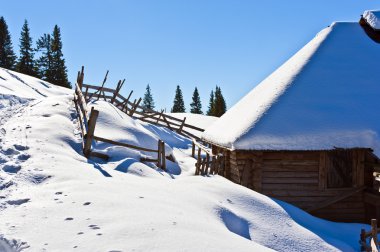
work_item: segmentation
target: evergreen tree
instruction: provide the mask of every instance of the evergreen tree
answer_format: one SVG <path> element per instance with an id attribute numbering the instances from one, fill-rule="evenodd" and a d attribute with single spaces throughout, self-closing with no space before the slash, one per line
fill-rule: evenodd
<path id="1" fill-rule="evenodd" d="M 29 29 L 27 20 L 26 19 L 22 28 L 20 40 L 20 56 L 17 64 L 16 69 L 18 72 L 37 77 L 37 71 L 34 60 L 34 51 L 32 48 L 32 39 L 30 36 L 30 31 Z"/>
<path id="2" fill-rule="evenodd" d="M 214 116 L 220 117 L 221 116 L 226 112 L 226 103 L 221 91 L 221 88 L 217 86 L 216 87 L 215 92 L 214 107 L 215 111 L 214 112 Z"/>
<path id="3" fill-rule="evenodd" d="M 185 112 L 185 107 L 183 98 L 182 93 L 182 92 L 179 85 L 177 85 L 175 96 L 174 100 L 173 107 L 171 110 L 172 113 L 176 113 Z"/>
<path id="4" fill-rule="evenodd" d="M 195 86 L 195 89 L 193 93 L 192 99 L 192 103 L 190 105 L 191 109 L 190 112 L 196 114 L 203 114 L 202 109 L 201 101 L 200 98 L 199 93 L 197 88 Z"/>
<path id="5" fill-rule="evenodd" d="M 209 104 L 208 108 L 207 115 L 212 116 L 214 116 L 215 110 L 214 104 L 215 102 L 214 95 L 214 91 L 212 90 L 210 95 Z"/>
<path id="6" fill-rule="evenodd" d="M 151 89 L 149 85 L 149 83 L 146 88 L 146 91 L 144 95 L 143 102 L 143 107 L 148 109 L 152 109 L 152 111 L 155 107 L 155 105 L 152 94 L 151 93 Z"/>
<path id="7" fill-rule="evenodd" d="M 51 47 L 52 43 L 51 35 L 49 34 L 44 34 L 37 42 L 37 49 L 41 54 L 41 55 L 37 61 L 37 63 L 39 71 L 39 76 L 44 80 L 48 82 L 54 83 L 53 71 L 52 66 L 53 66 L 52 51 Z"/>
<path id="8" fill-rule="evenodd" d="M 61 34 L 60 29 L 56 24 L 53 31 L 53 34 L 51 44 L 52 66 L 52 79 L 53 79 L 52 83 L 56 85 L 64 87 L 71 88 L 71 84 L 68 80 L 67 73 L 67 69 L 65 65 L 65 61 L 63 57 L 62 48 Z"/>
<path id="9" fill-rule="evenodd" d="M 3 67 L 9 69 L 14 69 L 15 65 L 16 56 L 13 50 L 10 33 L 9 34 L 8 27 L 4 18 L 0 16 L 0 67 Z"/>

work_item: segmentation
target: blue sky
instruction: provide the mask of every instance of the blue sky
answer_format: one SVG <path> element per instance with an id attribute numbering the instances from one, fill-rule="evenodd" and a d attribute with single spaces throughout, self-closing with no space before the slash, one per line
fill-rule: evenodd
<path id="1" fill-rule="evenodd" d="M 121 92 L 127 94 L 130 90 L 134 90 L 134 97 L 143 96 L 147 83 L 151 86 L 157 109 L 164 108 L 171 109 L 176 85 L 180 85 L 184 94 L 185 103 L 188 111 L 194 87 L 198 87 L 202 100 L 203 110 L 206 110 L 210 92 L 217 85 L 221 86 L 229 108 L 230 107 L 310 40 L 322 29 L 335 21 L 357 21 L 365 9 L 380 9 L 380 3 L 373 0 L 334 0 L 304 1 L 296 0 L 236 1 L 212 0 L 208 1 L 164 0 L 137 0 L 133 1 L 113 0 L 78 1 L 74 0 L 57 1 L 45 0 L 34 1 L 26 0 L 2 1 L 0 13 L 6 20 L 11 33 L 14 49 L 18 54 L 19 36 L 24 19 L 28 19 L 34 43 L 43 33 L 51 33 L 55 24 L 61 27 L 63 38 L 63 49 L 70 81 L 75 82 L 77 72 L 81 66 L 85 65 L 85 83 L 98 84 L 103 80 L 106 70 L 111 70 L 106 86 L 115 87 L 118 80 L 126 77 L 126 82 Z"/>

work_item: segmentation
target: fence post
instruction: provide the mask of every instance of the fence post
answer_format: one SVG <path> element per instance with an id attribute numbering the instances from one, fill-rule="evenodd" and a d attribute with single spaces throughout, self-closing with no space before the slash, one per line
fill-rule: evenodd
<path id="1" fill-rule="evenodd" d="M 143 98 L 139 98 L 139 99 L 136 104 L 134 101 L 134 105 L 130 113 L 131 118 L 132 117 L 136 110 L 138 106 L 142 99 Z"/>
<path id="2" fill-rule="evenodd" d="M 183 132 L 182 131 L 182 129 L 185 123 L 186 118 L 185 116 L 178 130 L 176 131 L 179 133 Z"/>
<path id="3" fill-rule="evenodd" d="M 161 156 L 162 158 L 161 151 L 161 140 L 158 140 L 158 150 L 157 163 L 157 167 L 161 167 L 162 166 L 161 161 Z"/>
<path id="4" fill-rule="evenodd" d="M 372 249 L 376 249 L 378 245 L 377 232 L 377 220 L 375 219 L 371 219 L 371 233 L 373 241 L 376 247 Z"/>
<path id="5" fill-rule="evenodd" d="M 193 139 L 192 144 L 192 156 L 194 159 L 195 155 L 195 144 Z"/>
<path id="6" fill-rule="evenodd" d="M 198 154 L 196 166 L 196 170 L 195 175 L 199 175 L 199 173 L 201 165 L 201 148 L 198 148 Z"/>
<path id="7" fill-rule="evenodd" d="M 209 166 L 210 157 L 209 153 L 207 153 L 206 158 L 205 174 L 206 175 L 207 175 Z"/>
<path id="8" fill-rule="evenodd" d="M 162 158 L 161 156 L 162 164 L 162 169 L 165 170 L 166 170 L 166 162 L 165 149 L 165 145 L 164 141 L 161 141 L 161 152 Z"/>
<path id="9" fill-rule="evenodd" d="M 99 111 L 95 110 L 92 106 L 91 113 L 88 123 L 88 130 L 86 135 L 86 139 L 83 152 L 84 152 L 84 155 L 88 158 L 90 154 L 91 150 L 92 139 L 93 139 L 96 123 L 96 121 L 98 117 Z"/>

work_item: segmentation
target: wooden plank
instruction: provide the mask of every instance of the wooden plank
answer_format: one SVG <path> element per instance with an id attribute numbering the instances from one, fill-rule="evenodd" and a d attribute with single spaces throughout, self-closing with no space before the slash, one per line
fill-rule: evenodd
<path id="1" fill-rule="evenodd" d="M 195 175 L 199 175 L 200 171 L 201 161 L 201 148 L 198 148 L 198 153 L 196 166 L 196 170 Z"/>
<path id="2" fill-rule="evenodd" d="M 161 153 L 162 151 L 161 146 L 162 148 L 161 144 L 161 140 L 158 140 L 158 149 L 157 153 L 158 151 L 157 158 L 157 167 L 161 167 L 162 165 L 162 157 Z"/>
<path id="3" fill-rule="evenodd" d="M 162 157 L 161 155 L 162 159 L 161 157 L 162 161 L 162 169 L 165 170 L 166 170 L 166 161 L 165 148 L 165 144 L 162 140 L 161 142 L 161 153 Z"/>
<path id="4" fill-rule="evenodd" d="M 258 158 L 257 159 L 254 163 L 253 166 L 254 166 L 253 173 L 253 187 L 255 191 L 260 192 L 262 191 L 262 184 L 263 186 L 262 177 L 262 160 L 263 154 L 262 152 L 258 152 L 257 154 Z"/>
<path id="5" fill-rule="evenodd" d="M 138 106 L 142 99 L 143 98 L 139 98 L 137 102 L 131 110 L 130 115 L 130 116 L 134 116 L 133 115 L 135 112 Z"/>
<path id="6" fill-rule="evenodd" d="M 106 160 L 110 159 L 109 158 L 109 156 L 103 153 L 96 152 L 94 151 L 90 151 L 90 152 L 89 156 L 94 157 L 100 158 Z"/>
<path id="7" fill-rule="evenodd" d="M 317 187 L 318 185 L 318 178 L 282 178 L 284 177 L 276 178 L 268 178 L 264 177 L 263 179 L 262 177 L 262 183 L 269 184 L 295 184 L 293 183 L 302 184 L 315 184 Z"/>
<path id="8" fill-rule="evenodd" d="M 83 84 L 83 87 L 88 89 L 91 90 L 91 89 L 95 90 L 95 93 L 98 89 L 99 91 L 100 86 L 98 86 L 87 84 Z M 104 87 L 103 86 L 103 91 L 111 93 L 114 93 L 115 91 L 115 89 Z"/>
<path id="9" fill-rule="evenodd" d="M 140 158 L 140 161 L 143 162 L 158 162 L 158 159 L 146 158 Z"/>
<path id="10" fill-rule="evenodd" d="M 263 170 L 262 176 L 264 177 L 262 178 L 315 178 L 318 180 L 319 176 L 319 172 L 315 171 L 269 171 Z"/>
<path id="11" fill-rule="evenodd" d="M 98 119 L 99 112 L 92 107 L 90 117 L 88 124 L 88 130 L 86 136 L 85 147 L 83 151 L 84 151 L 84 155 L 87 157 L 89 157 L 91 149 L 92 141 L 93 140 L 96 123 L 97 117 Z"/>
<path id="12" fill-rule="evenodd" d="M 182 133 L 181 132 L 185 123 L 186 118 L 185 116 L 178 130 L 177 131 L 178 133 Z"/>
<path id="13" fill-rule="evenodd" d="M 125 143 L 123 143 L 108 139 L 96 136 L 93 137 L 93 138 L 98 141 L 109 143 L 114 145 L 121 146 L 133 149 L 149 152 L 152 152 L 157 153 L 157 150 L 150 149 L 136 146 Z"/>
<path id="14" fill-rule="evenodd" d="M 192 156 L 194 159 L 195 155 L 195 144 L 193 139 L 192 144 Z"/>
<path id="15" fill-rule="evenodd" d="M 325 190 L 326 188 L 326 156 L 326 152 L 322 152 L 320 153 L 319 162 L 319 184 L 318 186 L 320 190 Z"/>
<path id="16" fill-rule="evenodd" d="M 367 186 L 361 186 L 363 187 L 355 188 L 347 192 L 345 192 L 333 198 L 332 198 L 320 203 L 316 206 L 309 209 L 307 210 L 310 212 L 312 212 L 328 206 L 333 204 L 337 202 L 345 199 L 359 192 L 363 191 L 366 187 Z"/>

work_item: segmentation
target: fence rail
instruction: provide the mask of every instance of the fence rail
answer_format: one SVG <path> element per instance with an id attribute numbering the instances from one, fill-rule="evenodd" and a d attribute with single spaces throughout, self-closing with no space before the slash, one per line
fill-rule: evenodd
<path id="1" fill-rule="evenodd" d="M 142 99 L 141 98 L 131 101 L 131 97 L 133 93 L 133 91 L 130 92 L 127 98 L 126 98 L 119 93 L 125 81 L 119 81 L 116 89 L 108 88 L 104 87 L 104 83 L 100 86 L 93 85 L 87 84 L 80 84 L 81 90 L 84 94 L 85 101 L 88 102 L 92 99 L 96 99 L 97 100 L 102 99 L 114 105 L 122 111 L 133 118 L 160 126 L 166 127 L 180 134 L 190 138 L 194 138 L 200 141 L 200 138 L 194 134 L 188 131 L 190 130 L 194 130 L 199 132 L 203 132 L 205 130 L 190 124 L 186 123 L 186 116 L 182 119 L 177 118 L 173 116 L 165 114 L 163 110 L 159 111 L 155 111 L 144 107 L 140 104 Z"/>
<path id="2" fill-rule="evenodd" d="M 112 140 L 94 135 L 95 131 L 96 123 L 99 113 L 93 106 L 90 113 L 88 111 L 86 95 L 89 95 L 87 87 L 85 96 L 82 92 L 82 86 L 88 86 L 83 84 L 84 73 L 83 72 L 84 70 L 82 66 L 82 71 L 78 73 L 77 81 L 75 89 L 74 98 L 74 104 L 77 112 L 79 124 L 80 125 L 82 140 L 82 145 L 83 153 L 87 158 L 91 156 L 107 159 L 110 157 L 105 154 L 94 151 L 92 147 L 94 142 L 97 141 L 108 143 L 113 145 L 120 146 L 142 151 L 147 152 L 157 153 L 157 159 L 145 158 L 141 158 L 141 162 L 157 162 L 157 166 L 163 169 L 167 169 L 166 168 L 165 144 L 162 140 L 158 140 L 158 146 L 157 150 L 133 145 Z M 92 93 L 91 97 L 92 96 L 97 94 L 99 99 L 102 95 L 106 100 L 104 92 L 101 88 L 96 92 Z M 111 99 L 115 100 L 118 92 L 122 86 L 123 82 L 118 83 L 117 91 Z M 103 83 L 102 88 L 107 77 L 108 71 L 105 78 Z"/>
<path id="3" fill-rule="evenodd" d="M 378 235 L 380 232 L 380 228 L 378 228 L 376 219 L 372 219 L 371 222 L 371 230 L 367 232 L 363 229 L 361 230 L 360 239 L 361 251 L 372 252 L 378 252 L 380 244 L 378 240 Z M 367 239 L 369 239 L 369 243 L 367 243 Z"/>

